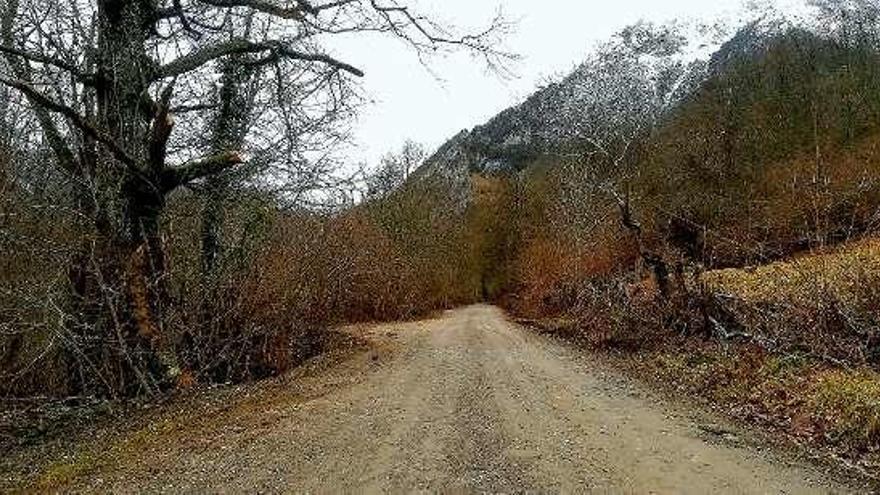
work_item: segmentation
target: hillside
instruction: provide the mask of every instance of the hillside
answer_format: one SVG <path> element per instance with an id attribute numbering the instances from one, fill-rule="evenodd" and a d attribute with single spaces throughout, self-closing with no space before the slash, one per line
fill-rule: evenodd
<path id="1" fill-rule="evenodd" d="M 775 258 L 809 247 L 812 242 L 837 242 L 867 231 L 871 225 L 878 184 L 862 180 L 878 171 L 873 137 L 880 133 L 880 57 L 870 49 L 854 47 L 782 20 L 751 22 L 704 59 L 687 59 L 682 41 L 670 53 L 631 46 L 625 32 L 559 82 L 539 90 L 522 103 L 504 111 L 485 124 L 458 134 L 426 161 L 418 176 L 439 176 L 454 180 L 447 187 L 466 198 L 470 174 L 497 177 L 529 176 L 536 168 L 549 167 L 563 181 L 578 180 L 566 175 L 573 173 L 598 187 L 630 188 L 642 219 L 657 237 L 709 264 L 741 264 Z M 829 217 L 818 222 L 809 206 L 818 194 Z M 663 40 L 670 35 L 654 26 L 650 34 Z M 817 180 L 825 185 L 820 191 L 810 185 Z"/>
<path id="2" fill-rule="evenodd" d="M 568 75 L 539 89 L 521 103 L 502 112 L 484 124 L 461 132 L 445 144 L 424 164 L 425 174 L 440 170 L 486 174 L 509 174 L 528 168 L 540 156 L 578 153 L 598 129 L 609 124 L 609 106 L 624 106 L 620 100 L 629 91 L 644 92 L 648 83 L 659 93 L 654 98 L 663 99 L 668 107 L 686 97 L 702 77 L 707 67 L 706 63 L 684 53 L 693 42 L 671 27 L 644 23 L 635 25 L 622 32 L 612 41 L 600 46 L 598 50 Z M 653 79 L 646 84 L 645 77 Z"/>

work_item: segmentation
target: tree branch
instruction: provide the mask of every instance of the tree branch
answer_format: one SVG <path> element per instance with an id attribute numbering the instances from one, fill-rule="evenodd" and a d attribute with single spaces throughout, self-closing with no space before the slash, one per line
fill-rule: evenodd
<path id="1" fill-rule="evenodd" d="M 174 127 L 174 122 L 170 114 L 170 101 L 173 95 L 175 83 L 172 81 L 163 91 L 161 95 L 160 100 L 157 104 L 157 110 L 151 128 L 151 136 L 149 148 L 149 159 L 151 167 L 155 173 L 161 173 L 165 166 L 168 142 Z"/>
<path id="2" fill-rule="evenodd" d="M 215 103 L 196 103 L 198 104 L 179 105 L 171 107 L 170 112 L 172 115 L 176 114 L 180 114 L 194 112 L 198 112 L 215 109 L 218 105 Z"/>
<path id="3" fill-rule="evenodd" d="M 61 167 L 70 173 L 75 175 L 79 172 L 76 158 L 72 150 L 64 140 L 58 128 L 47 111 L 38 104 L 35 99 L 25 93 L 25 97 L 33 109 L 42 130 Z M 3 45 L 10 45 L 14 42 L 13 29 L 13 22 L 19 6 L 18 0 L 8 0 L 6 4 L 6 9 L 3 14 L 0 24 L 0 33 Z M 22 60 L 13 56 L 7 50 L 5 58 L 12 72 L 19 79 L 29 78 L 28 65 Z"/>
<path id="4" fill-rule="evenodd" d="M 76 158 L 73 152 L 67 144 L 57 127 L 47 112 L 38 107 L 35 112 L 36 117 L 52 151 L 54 152 L 61 168 L 74 175 L 81 175 L 81 171 Z M 29 97 L 28 99 L 33 107 L 37 106 Z"/>
<path id="5" fill-rule="evenodd" d="M 162 179 L 162 187 L 167 193 L 179 187 L 200 179 L 215 175 L 237 165 L 244 163 L 243 159 L 238 152 L 231 151 L 227 151 L 195 161 L 189 162 L 181 166 L 167 169 L 163 172 Z"/>
<path id="6" fill-rule="evenodd" d="M 301 20 L 306 14 L 311 15 L 317 15 L 318 11 L 308 3 L 303 1 L 298 1 L 295 7 L 284 7 L 276 4 L 268 0 L 200 0 L 202 3 L 216 7 L 228 8 L 241 7 L 247 7 L 279 18 L 295 20 Z"/>
<path id="7" fill-rule="evenodd" d="M 136 161 L 109 136 L 88 122 L 73 109 L 61 103 L 55 102 L 37 90 L 28 83 L 23 81 L 0 78 L 0 83 L 20 91 L 34 104 L 51 112 L 58 113 L 66 117 L 86 134 L 106 146 L 114 155 L 118 159 L 131 169 L 139 173 Z"/>
<path id="8" fill-rule="evenodd" d="M 318 15 L 323 11 L 334 9 L 350 4 L 358 2 L 360 0 L 339 0 L 323 4 L 315 5 L 305 0 L 298 0 L 295 7 L 286 7 L 279 5 L 271 0 L 200 0 L 201 3 L 216 7 L 225 8 L 245 7 L 263 13 L 284 19 L 293 20 L 301 20 L 307 15 L 314 17 Z"/>
<path id="9" fill-rule="evenodd" d="M 385 18 L 392 30 L 405 39 L 412 39 L 400 30 L 401 24 L 391 19 L 391 14 L 397 14 L 403 18 L 403 27 L 409 26 L 419 32 L 430 44 L 459 45 L 481 51 L 485 51 L 487 47 L 484 42 L 486 38 L 498 30 L 509 25 L 504 20 L 500 12 L 493 23 L 486 29 L 480 33 L 469 34 L 454 38 L 444 35 L 440 29 L 436 29 L 436 25 L 424 17 L 412 13 L 409 7 L 400 5 L 380 6 L 377 0 L 370 0 L 371 7 Z"/>
<path id="10" fill-rule="evenodd" d="M 161 67 L 158 72 L 158 77 L 176 77 L 193 71 L 216 59 L 226 56 L 240 54 L 250 54 L 271 51 L 283 58 L 321 63 L 328 65 L 360 77 L 364 76 L 364 72 L 353 66 L 325 54 L 304 52 L 292 49 L 281 41 L 269 41 L 255 42 L 245 39 L 235 39 L 229 41 L 208 46 L 173 61 Z"/>
<path id="11" fill-rule="evenodd" d="M 82 83 L 93 85 L 96 79 L 96 75 L 84 73 L 74 65 L 66 62 L 60 59 L 39 54 L 32 53 L 8 46 L 4 46 L 0 45 L 0 52 L 4 53 L 10 56 L 18 57 L 28 61 L 53 66 L 68 72 L 74 76 Z"/>

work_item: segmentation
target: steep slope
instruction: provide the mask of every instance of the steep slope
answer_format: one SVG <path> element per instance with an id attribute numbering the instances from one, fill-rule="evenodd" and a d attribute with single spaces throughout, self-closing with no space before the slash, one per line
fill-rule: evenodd
<path id="1" fill-rule="evenodd" d="M 800 40 L 809 43 L 813 34 L 795 22 L 782 17 L 755 21 L 746 25 L 725 42 L 718 44 L 701 33 L 684 32 L 680 26 L 659 26 L 642 23 L 626 28 L 602 45 L 566 77 L 540 88 L 523 102 L 503 111 L 485 123 L 470 130 L 464 130 L 449 140 L 424 165 L 422 175 L 475 173 L 492 174 L 515 172 L 526 168 L 540 155 L 585 151 L 599 131 L 628 124 L 620 120 L 637 119 L 645 111 L 659 111 L 656 120 L 661 122 L 713 80 L 764 58 L 778 45 Z M 715 51 L 708 47 L 717 44 Z"/>
<path id="2" fill-rule="evenodd" d="M 794 27 L 780 35 L 761 40 L 758 46 L 737 36 L 712 58 L 712 74 L 692 95 L 678 106 L 648 140 L 646 157 L 639 165 L 639 176 L 634 187 L 642 192 L 642 209 L 647 211 L 649 227 L 690 255 L 714 265 L 757 263 L 782 257 L 815 244 L 843 241 L 868 230 L 880 198 L 880 155 L 876 145 L 880 127 L 880 57 L 876 51 L 859 48 Z"/>
<path id="3" fill-rule="evenodd" d="M 600 134 L 610 132 L 613 127 L 629 127 L 640 124 L 632 121 L 645 118 L 658 119 L 694 91 L 705 77 L 708 64 L 697 52 L 705 47 L 706 42 L 698 37 L 685 36 L 680 26 L 659 26 L 647 23 L 640 23 L 623 30 L 608 42 L 599 46 L 587 59 L 566 77 L 540 88 L 523 102 L 503 111 L 484 124 L 461 132 L 441 147 L 435 155 L 428 159 L 417 177 L 433 176 L 462 177 L 469 174 L 498 175 L 512 174 L 528 168 L 540 157 L 582 153 Z"/>
<path id="4" fill-rule="evenodd" d="M 464 204 L 470 199 L 471 175 L 511 176 L 535 166 L 573 165 L 577 175 L 559 181 L 579 181 L 581 201 L 585 190 L 618 187 L 615 183 L 625 182 L 639 202 L 640 215 L 654 238 L 671 242 L 693 256 L 708 256 L 711 263 L 740 263 L 751 258 L 777 257 L 810 243 L 811 232 L 816 239 L 851 235 L 863 229 L 870 219 L 865 193 L 875 194 L 873 181 L 857 184 L 876 170 L 870 135 L 880 132 L 880 58 L 872 47 L 859 45 L 781 18 L 749 23 L 713 52 L 692 56 L 693 43 L 663 28 L 639 26 L 623 31 L 560 82 L 544 87 L 523 102 L 470 131 L 462 131 L 425 163 L 418 176 L 445 177 L 447 186 Z M 838 206 L 824 198 L 822 205 L 830 217 L 820 227 L 807 206 L 817 207 L 804 176 L 818 174 L 812 181 L 826 181 L 830 187 L 813 193 L 842 198 Z M 728 241 L 726 246 L 712 246 L 697 229 L 716 231 Z M 759 212 L 749 205 L 764 205 Z M 866 157 L 859 164 L 854 156 Z"/>

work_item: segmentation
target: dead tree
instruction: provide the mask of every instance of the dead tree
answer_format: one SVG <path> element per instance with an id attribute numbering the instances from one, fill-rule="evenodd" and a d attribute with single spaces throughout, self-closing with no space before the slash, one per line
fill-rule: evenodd
<path id="1" fill-rule="evenodd" d="M 644 263 L 652 272 L 661 296 L 664 300 L 669 298 L 670 294 L 670 273 L 668 265 L 661 255 L 651 250 L 645 245 L 642 225 L 635 217 L 632 210 L 632 205 L 629 192 L 624 196 L 622 196 L 612 189 L 610 193 L 614 198 L 619 210 L 621 223 L 633 236 L 636 241 L 638 252 L 641 259 Z"/>

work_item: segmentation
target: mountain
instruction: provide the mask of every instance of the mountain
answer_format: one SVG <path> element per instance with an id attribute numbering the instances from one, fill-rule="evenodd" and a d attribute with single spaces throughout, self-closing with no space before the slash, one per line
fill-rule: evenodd
<path id="1" fill-rule="evenodd" d="M 523 102 L 505 110 L 484 124 L 457 134 L 428 159 L 415 177 L 442 177 L 463 185 L 463 178 L 473 174 L 491 175 L 515 173 L 527 168 L 540 156 L 581 152 L 595 142 L 597 135 L 614 133 L 616 129 L 630 130 L 637 126 L 647 127 L 662 123 L 699 90 L 708 79 L 720 77 L 731 68 L 766 53 L 777 40 L 793 29 L 793 25 L 783 19 L 751 22 L 707 57 L 690 56 L 689 50 L 706 48 L 706 42 L 689 40 L 667 27 L 638 24 L 621 32 L 613 41 L 602 46 L 571 73 L 559 81 L 540 88 Z"/>
<path id="2" fill-rule="evenodd" d="M 441 175 L 447 177 L 465 175 L 472 173 L 488 174 L 516 172 L 541 153 L 551 150 L 562 141 L 558 136 L 563 136 L 553 119 L 553 102 L 558 101 L 567 84 L 563 82 L 543 88 L 532 95 L 523 103 L 505 110 L 486 123 L 471 130 L 463 130 L 447 142 L 432 156 L 425 163 L 419 173 L 425 176 Z"/>
<path id="3" fill-rule="evenodd" d="M 425 162 L 417 177 L 458 177 L 474 174 L 494 175 L 516 173 L 526 168 L 541 155 L 565 153 L 580 149 L 597 133 L 632 124 L 633 116 L 657 118 L 692 93 L 705 76 L 707 69 L 706 61 L 686 55 L 689 40 L 674 33 L 668 27 L 640 24 L 624 31 L 612 41 L 602 46 L 566 77 L 540 88 L 523 102 L 505 110 L 485 123 L 471 130 L 463 130 L 445 144 Z"/>
<path id="4" fill-rule="evenodd" d="M 830 241 L 856 234 L 875 224 L 870 207 L 880 195 L 880 184 L 864 178 L 877 176 L 875 145 L 880 132 L 880 57 L 876 48 L 833 34 L 823 34 L 804 25 L 777 19 L 750 23 L 703 57 L 688 56 L 690 43 L 659 29 L 633 29 L 600 48 L 568 76 L 541 89 L 520 104 L 503 111 L 483 125 L 459 133 L 427 160 L 415 176 L 443 179 L 445 190 L 461 205 L 474 204 L 476 176 L 513 176 L 539 163 L 554 175 L 558 164 L 575 162 L 578 176 L 556 176 L 579 195 L 568 199 L 584 209 L 572 215 L 581 218 L 595 215 L 626 187 L 639 203 L 641 227 L 656 239 L 665 239 L 673 249 L 705 255 L 713 263 L 734 265 L 757 257 L 783 257 L 822 237 Z M 827 215 L 818 221 L 814 210 L 821 201 Z M 562 191 L 548 193 L 560 199 Z"/>

